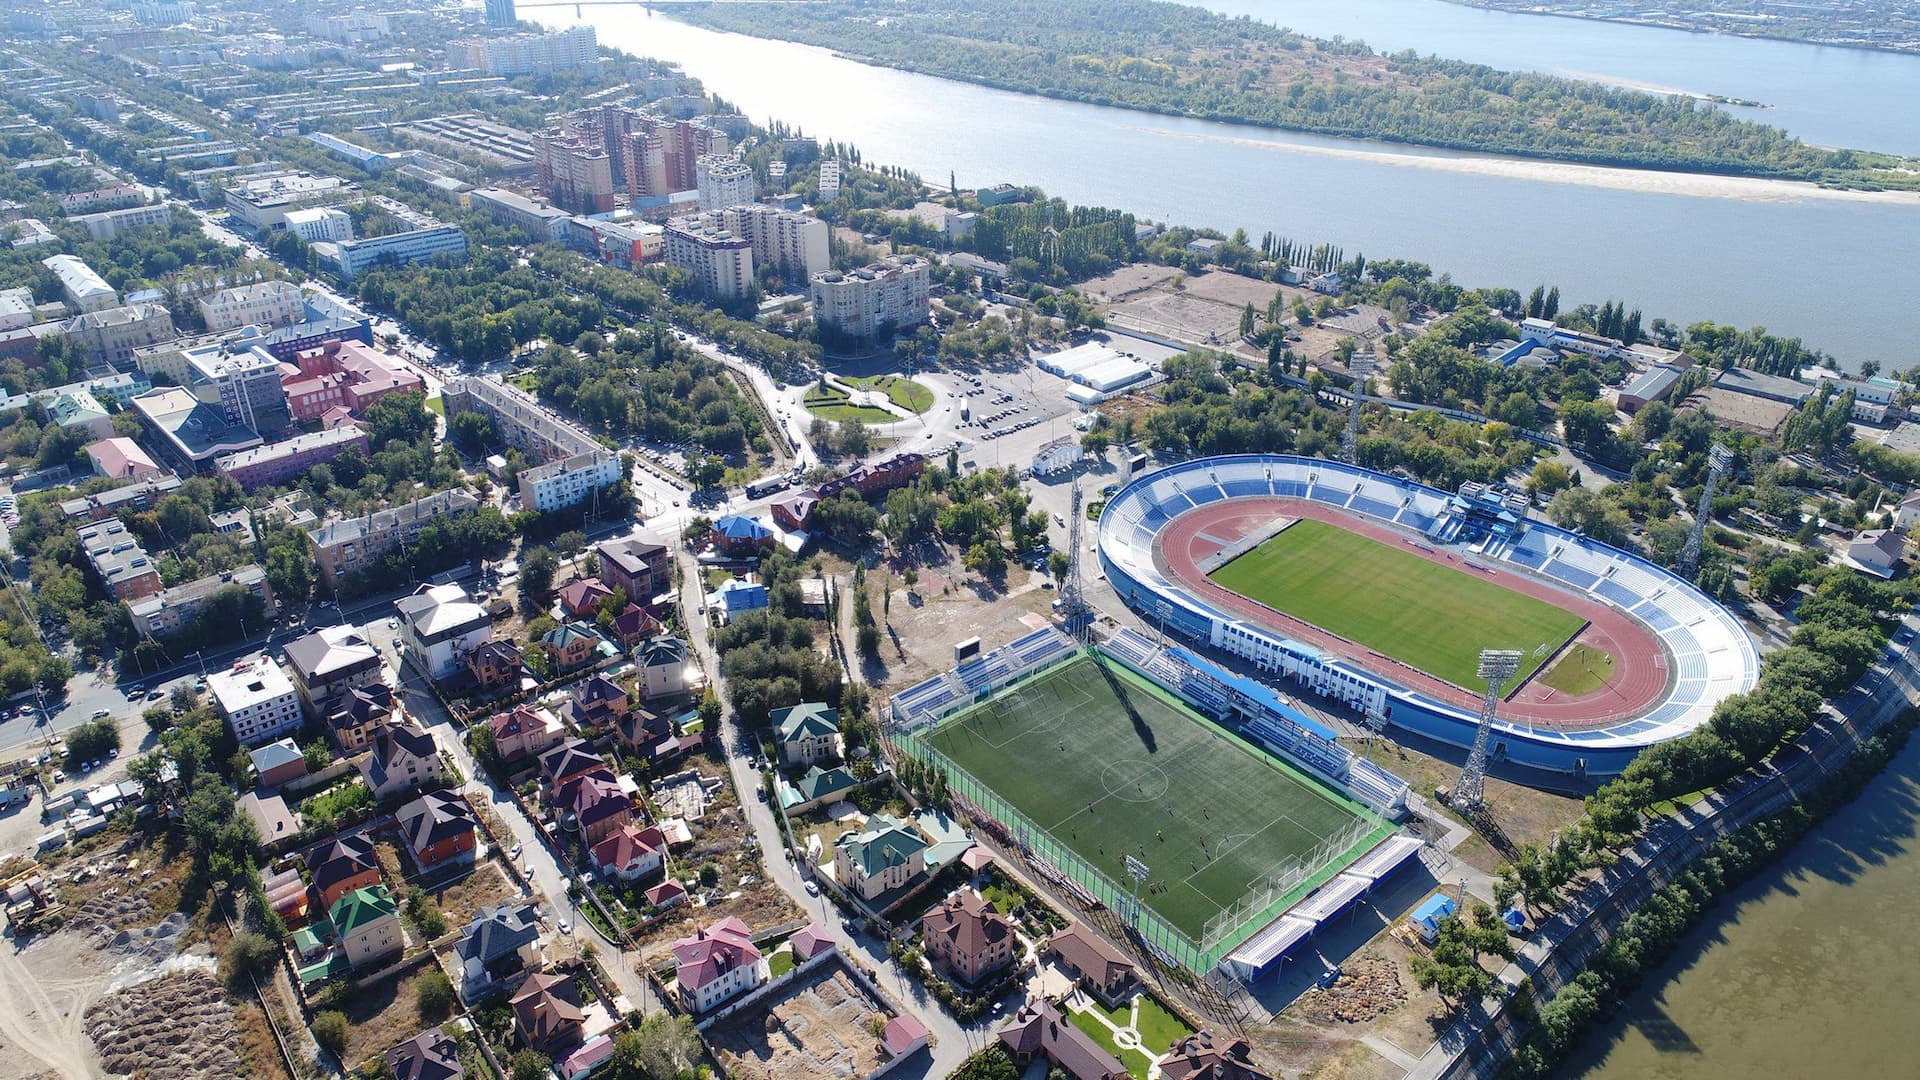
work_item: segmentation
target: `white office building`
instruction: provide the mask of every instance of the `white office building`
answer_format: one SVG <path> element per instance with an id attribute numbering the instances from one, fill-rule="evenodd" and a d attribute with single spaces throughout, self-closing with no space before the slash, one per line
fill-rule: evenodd
<path id="1" fill-rule="evenodd" d="M 263 655 L 237 662 L 229 669 L 207 675 L 207 685 L 217 707 L 242 745 L 251 747 L 272 741 L 301 727 L 302 718 L 298 693 L 290 679 L 271 658 Z"/>
<path id="2" fill-rule="evenodd" d="M 221 290 L 197 301 L 208 330 L 216 332 L 251 325 L 266 327 L 290 325 L 304 320 L 304 313 L 301 290 L 289 281 L 268 281 Z"/>
<path id="3" fill-rule="evenodd" d="M 285 228 L 308 243 L 349 241 L 353 239 L 352 219 L 345 211 L 330 207 L 315 207 L 288 212 L 284 216 Z"/>
<path id="4" fill-rule="evenodd" d="M 133 229 L 170 224 L 173 208 L 164 202 L 74 216 L 71 220 L 87 228 L 91 237 L 96 240 L 107 240 Z"/>
<path id="5" fill-rule="evenodd" d="M 820 162 L 818 178 L 819 202 L 830 202 L 837 198 L 840 192 L 842 177 L 842 167 L 839 159 L 827 159 Z"/>
<path id="6" fill-rule="evenodd" d="M 701 210 L 711 211 L 755 202 L 758 197 L 758 185 L 751 168 L 743 162 L 729 156 L 707 155 L 699 158 L 695 167 L 697 191 Z"/>
<path id="7" fill-rule="evenodd" d="M 696 215 L 670 221 L 664 229 L 664 258 L 667 263 L 690 271 L 710 296 L 737 297 L 746 294 L 754 280 L 753 243 L 710 221 L 710 215 Z"/>
<path id="8" fill-rule="evenodd" d="M 53 273 L 60 283 L 66 302 L 82 314 L 119 306 L 118 293 L 83 261 L 69 254 L 59 254 L 43 260 L 41 264 Z"/>
<path id="9" fill-rule="evenodd" d="M 463 668 L 467 657 L 490 637 L 490 619 L 485 609 L 472 601 L 464 589 L 455 583 L 426 588 L 395 603 L 399 619 L 402 654 L 417 669 L 436 681 L 444 680 Z"/>

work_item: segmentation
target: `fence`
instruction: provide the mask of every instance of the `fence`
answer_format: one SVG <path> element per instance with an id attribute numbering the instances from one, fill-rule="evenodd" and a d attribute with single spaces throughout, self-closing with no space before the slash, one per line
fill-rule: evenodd
<path id="1" fill-rule="evenodd" d="M 1332 870 L 1336 859 L 1360 843 L 1381 826 L 1369 817 L 1356 817 L 1345 829 L 1325 840 L 1303 858 L 1287 858 L 1278 869 L 1256 882 L 1236 901 L 1209 919 L 1201 938 L 1202 946 L 1210 950 L 1222 945 L 1237 931 L 1243 930 L 1271 907 L 1310 884 L 1318 872 Z"/>

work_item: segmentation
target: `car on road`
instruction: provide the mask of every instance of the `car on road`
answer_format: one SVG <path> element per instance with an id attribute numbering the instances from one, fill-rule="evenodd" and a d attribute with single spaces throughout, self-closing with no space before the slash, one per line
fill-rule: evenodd
<path id="1" fill-rule="evenodd" d="M 572 931 L 572 927 L 569 921 L 565 919 L 560 919 L 557 923 L 557 929 L 563 935 L 571 935 Z"/>
<path id="2" fill-rule="evenodd" d="M 153 701 L 162 699 L 165 695 L 163 691 L 159 688 L 154 688 L 147 693 L 146 700 Z"/>
<path id="3" fill-rule="evenodd" d="M 805 882 L 804 888 L 808 895 L 816 897 L 821 893 L 817 881 L 809 880 Z"/>
<path id="4" fill-rule="evenodd" d="M 111 715 L 111 710 L 104 708 L 100 708 L 93 711 L 90 718 L 95 719 L 105 718 Z"/>
<path id="5" fill-rule="evenodd" d="M 523 849 L 521 844 L 517 843 L 511 847 L 507 853 L 507 857 L 510 862 L 518 861 Z"/>

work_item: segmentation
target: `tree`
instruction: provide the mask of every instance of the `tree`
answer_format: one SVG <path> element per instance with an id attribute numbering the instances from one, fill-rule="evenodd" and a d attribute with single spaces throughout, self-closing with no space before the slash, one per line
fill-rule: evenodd
<path id="1" fill-rule="evenodd" d="M 490 417 L 478 412 L 462 411 L 449 420 L 449 439 L 461 452 L 471 457 L 478 457 L 496 442 L 496 432 Z"/>
<path id="2" fill-rule="evenodd" d="M 436 1021 L 450 1014 L 455 1003 L 453 988 L 446 974 L 437 967 L 429 969 L 416 983 L 416 1005 L 421 1021 L 430 1022 Z"/>
<path id="3" fill-rule="evenodd" d="M 530 1048 L 522 1048 L 514 1053 L 509 1059 L 508 1066 L 510 1080 L 544 1080 L 552 1063 L 547 1056 Z"/>
<path id="4" fill-rule="evenodd" d="M 701 1057 L 701 1044 L 691 1019 L 662 1012 L 654 1012 L 644 1017 L 633 1029 L 622 1034 L 615 1039 L 609 1063 L 613 1070 L 610 1080 L 673 1080 L 694 1067 Z"/>
<path id="5" fill-rule="evenodd" d="M 66 756 L 69 768 L 78 763 L 106 759 L 110 753 L 118 749 L 121 741 L 118 726 L 111 717 L 104 717 L 85 722 L 69 730 L 66 736 Z"/>
<path id="6" fill-rule="evenodd" d="M 1057 583 L 1063 583 L 1071 561 L 1067 553 L 1056 550 L 1049 553 L 1047 562 L 1049 572 Z"/>
<path id="7" fill-rule="evenodd" d="M 347 1017 L 339 1010 L 325 1010 L 316 1015 L 310 1025 L 311 1032 L 318 1043 L 337 1058 L 343 1057 L 348 1044 L 349 1024 Z M 514 1080 L 537 1080 L 537 1077 L 521 1077 L 516 1071 Z"/>
<path id="8" fill-rule="evenodd" d="M 1416 981 L 1422 988 L 1435 989 L 1444 997 L 1458 1005 L 1479 1001 L 1492 989 L 1493 977 L 1481 964 L 1481 956 L 1487 952 L 1509 960 L 1515 955 L 1505 927 L 1489 905 L 1475 903 L 1470 919 L 1454 914 L 1441 919 L 1429 956 L 1414 956 L 1411 966 Z"/>
<path id="9" fill-rule="evenodd" d="M 227 985 L 238 990 L 249 976 L 258 977 L 268 973 L 281 954 L 279 946 L 267 935 L 254 931 L 235 932 L 221 956 L 221 977 Z"/>
<path id="10" fill-rule="evenodd" d="M 147 727 L 156 734 L 165 730 L 173 723 L 173 711 L 164 706 L 152 706 L 143 711 L 142 718 Z"/>
<path id="11" fill-rule="evenodd" d="M 540 608 L 544 599 L 551 593 L 558 568 L 558 559 L 552 550 L 544 546 L 536 546 L 522 553 L 519 580 L 519 587 L 523 606 L 530 610 L 536 610 Z"/>

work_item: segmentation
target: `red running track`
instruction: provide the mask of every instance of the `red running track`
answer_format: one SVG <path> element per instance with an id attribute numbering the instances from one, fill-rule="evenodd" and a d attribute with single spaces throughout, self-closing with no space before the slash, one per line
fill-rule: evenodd
<path id="1" fill-rule="evenodd" d="M 1584 595 L 1505 568 L 1478 571 L 1463 565 L 1464 556 L 1441 549 L 1422 550 L 1407 542 L 1413 537 L 1321 503 L 1289 498 L 1252 495 L 1213 503 L 1178 515 L 1159 531 L 1154 558 L 1164 573 L 1213 604 L 1283 634 L 1345 657 L 1406 687 L 1477 713 L 1481 695 L 1431 676 L 1401 662 L 1215 584 L 1202 571 L 1199 564 L 1280 518 L 1307 518 L 1329 523 L 1463 572 L 1475 574 L 1570 611 L 1589 621 L 1574 639 L 1614 656 L 1615 670 L 1608 685 L 1576 699 L 1544 685 L 1535 678 L 1522 685 L 1499 707 L 1502 720 L 1572 730 L 1603 726 L 1643 712 L 1671 692 L 1666 649 L 1651 629 L 1623 612 Z"/>

